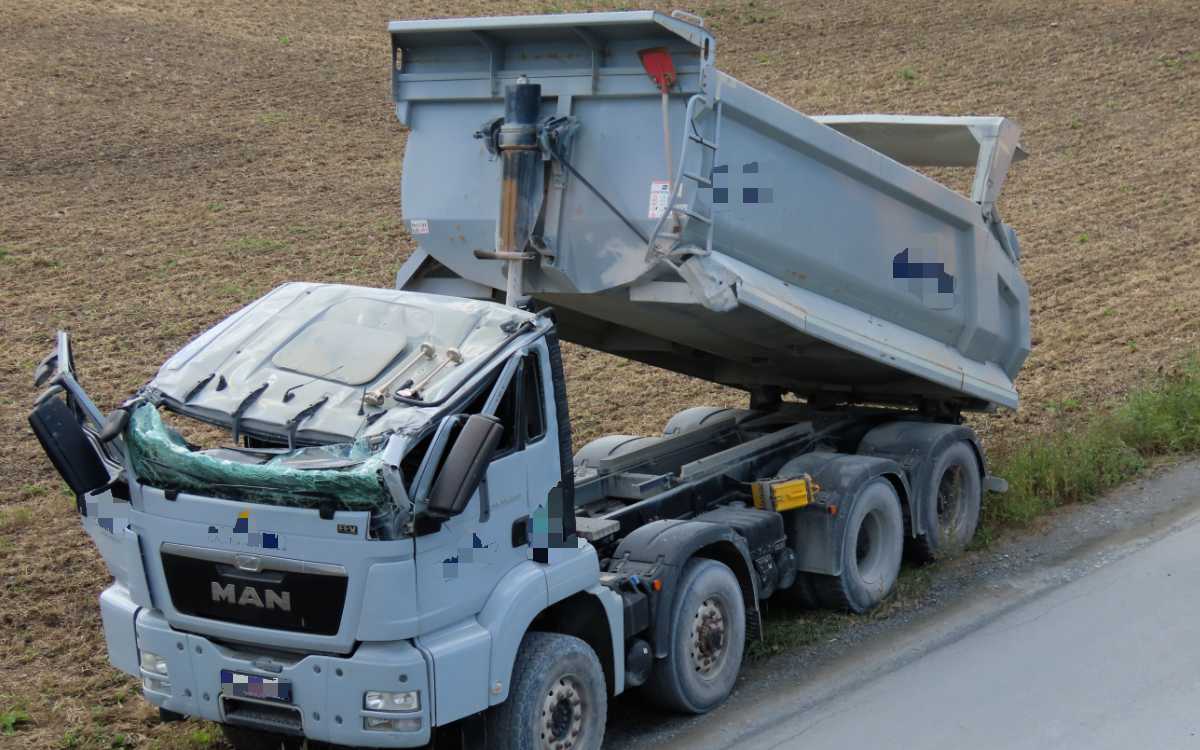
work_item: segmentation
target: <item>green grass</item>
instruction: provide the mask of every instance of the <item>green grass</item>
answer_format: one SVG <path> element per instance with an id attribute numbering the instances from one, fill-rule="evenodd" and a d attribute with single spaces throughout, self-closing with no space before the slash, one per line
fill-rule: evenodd
<path id="1" fill-rule="evenodd" d="M 1179 55 L 1163 55 L 1158 58 L 1157 62 L 1162 65 L 1169 68 L 1174 68 L 1186 63 L 1200 62 L 1200 51 L 1195 51 L 1188 53 L 1183 53 Z"/>
<path id="2" fill-rule="evenodd" d="M 187 741 L 189 746 L 197 750 L 201 750 L 219 745 L 216 733 L 212 731 L 213 725 L 206 725 L 205 727 L 193 730 L 187 734 Z"/>
<path id="3" fill-rule="evenodd" d="M 747 657 L 751 660 L 760 660 L 778 654 L 830 640 L 851 621 L 851 615 L 836 612 L 813 610 L 798 611 L 792 607 L 776 605 L 772 602 L 763 615 L 764 630 L 762 639 L 747 639 Z"/>
<path id="4" fill-rule="evenodd" d="M 0 508 L 0 531 L 11 532 L 28 526 L 32 524 L 34 520 L 33 512 L 27 507 L 21 506 L 14 507 Z"/>
<path id="5" fill-rule="evenodd" d="M 30 722 L 31 718 L 27 712 L 21 708 L 10 708 L 0 712 L 0 735 L 13 735 L 19 727 Z"/>
<path id="6" fill-rule="evenodd" d="M 256 120 L 259 124 L 268 126 L 278 124 L 284 122 L 288 119 L 286 113 L 280 112 L 268 112 L 259 115 Z"/>
<path id="7" fill-rule="evenodd" d="M 1009 481 L 1009 492 L 989 497 L 985 504 L 986 525 L 1024 525 L 1052 509 L 1069 504 L 1088 501 L 1143 472 L 1157 458 L 1200 450 L 1200 360 L 1192 359 L 1177 373 L 1159 378 L 1134 392 L 1112 411 L 1095 411 L 1049 435 L 1024 442 L 1020 447 L 993 457 L 991 471 Z"/>
<path id="8" fill-rule="evenodd" d="M 20 494 L 22 498 L 29 498 L 41 496 L 47 494 L 49 490 L 46 485 L 42 484 L 29 483 L 22 486 L 20 490 Z"/>

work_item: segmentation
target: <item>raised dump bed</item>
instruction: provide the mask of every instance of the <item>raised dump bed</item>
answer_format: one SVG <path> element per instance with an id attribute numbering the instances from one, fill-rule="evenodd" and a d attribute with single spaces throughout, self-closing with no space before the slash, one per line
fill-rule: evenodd
<path id="1" fill-rule="evenodd" d="M 403 214 L 419 248 L 397 275 L 400 288 L 499 299 L 512 269 L 519 295 L 556 308 L 562 336 L 580 344 L 770 397 L 789 391 L 818 403 L 882 402 L 911 404 L 939 412 L 1017 405 L 1013 379 L 1030 349 L 1027 287 L 1019 272 L 1017 236 L 997 217 L 996 200 L 1011 162 L 1021 156 L 1016 125 L 1000 117 L 807 116 L 716 69 L 716 41 L 696 18 L 648 11 L 400 22 L 392 23 L 396 116 L 410 128 L 403 167 Z M 498 254 L 503 160 L 495 158 L 505 93 L 523 77 L 540 86 L 538 144 L 543 167 L 530 180 L 530 227 L 510 254 Z M 959 195 L 911 166 L 976 167 L 972 196 Z"/>

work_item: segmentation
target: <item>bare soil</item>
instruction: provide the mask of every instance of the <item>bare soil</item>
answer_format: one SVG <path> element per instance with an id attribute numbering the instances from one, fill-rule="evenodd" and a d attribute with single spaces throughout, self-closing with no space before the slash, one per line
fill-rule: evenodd
<path id="1" fill-rule="evenodd" d="M 386 24 L 391 18 L 608 9 L 616 5 L 543 2 L 382 3 L 363 0 L 258 4 L 0 0 L 0 470 L 5 478 L 0 498 L 0 715 L 19 709 L 31 717 L 1 742 L 14 747 L 205 747 L 214 727 L 193 722 L 160 726 L 130 681 L 106 663 L 96 598 L 109 579 L 26 425 L 32 367 L 49 348 L 56 328 L 72 330 L 83 379 L 102 406 L 110 407 L 146 380 L 172 351 L 215 321 L 284 280 L 325 280 L 386 286 L 413 246 L 399 219 L 399 179 L 405 135 L 390 113 Z M 1000 207 L 1020 233 L 1033 302 L 1034 350 L 1018 382 L 1023 408 L 975 420 L 992 447 L 1032 438 L 1061 420 L 1119 397 L 1134 383 L 1196 350 L 1200 335 L 1200 17 L 1193 0 L 1075 2 L 923 0 L 915 2 L 707 0 L 688 9 L 705 16 L 718 35 L 721 67 L 804 112 L 1002 113 L 1022 123 L 1031 159 L 1015 166 Z M 675 410 L 698 403 L 743 404 L 743 394 L 572 347 L 566 354 L 577 442 L 608 432 L 655 433 Z"/>

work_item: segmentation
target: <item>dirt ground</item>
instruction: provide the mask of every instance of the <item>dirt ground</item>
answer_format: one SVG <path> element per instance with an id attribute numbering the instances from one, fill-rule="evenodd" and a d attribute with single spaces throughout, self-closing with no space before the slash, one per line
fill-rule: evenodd
<path id="1" fill-rule="evenodd" d="M 399 177 L 405 135 L 390 113 L 386 21 L 392 18 L 609 9 L 554 0 L 444 5 L 424 0 L 397 5 L 369 1 L 242 4 L 0 0 L 0 467 L 6 480 L 0 490 L 0 716 L 29 715 L 0 744 L 18 747 L 205 747 L 213 727 L 195 723 L 158 725 L 134 684 L 106 664 L 96 599 L 108 578 L 26 424 L 32 368 L 51 345 L 55 328 L 71 329 L 82 378 L 103 407 L 109 407 L 151 377 L 158 364 L 197 332 L 285 279 L 325 280 L 387 286 L 412 244 L 399 219 Z M 804 112 L 1004 113 L 1022 124 L 1031 159 L 1014 167 L 1000 207 L 1020 234 L 1033 303 L 1034 349 L 1019 380 L 1023 409 L 976 420 L 992 446 L 1030 438 L 1055 422 L 1117 397 L 1132 384 L 1197 349 L 1200 323 L 1200 14 L 1194 0 L 1073 2 L 929 0 L 900 4 L 853 0 L 708 0 L 687 8 L 706 17 L 719 38 L 719 66 Z M 741 403 L 742 395 L 573 347 L 566 357 L 578 440 L 609 432 L 655 433 L 676 409 L 696 403 Z"/>

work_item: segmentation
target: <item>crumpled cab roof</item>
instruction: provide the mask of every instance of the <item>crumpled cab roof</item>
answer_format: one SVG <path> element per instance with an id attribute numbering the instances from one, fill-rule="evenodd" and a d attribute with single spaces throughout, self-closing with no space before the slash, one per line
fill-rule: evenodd
<path id="1" fill-rule="evenodd" d="M 276 288 L 194 339 L 165 363 L 149 386 L 169 407 L 224 424 L 236 418 L 247 427 L 264 423 L 277 431 L 297 419 L 294 429 L 328 439 L 358 437 L 387 430 L 405 411 L 450 395 L 477 364 L 504 344 L 515 327 L 534 318 L 530 313 L 495 303 L 403 291 L 332 284 L 288 283 Z M 398 402 L 392 394 L 407 386 L 413 394 L 409 403 Z M 367 394 L 387 388 L 384 399 L 371 399 Z"/>

